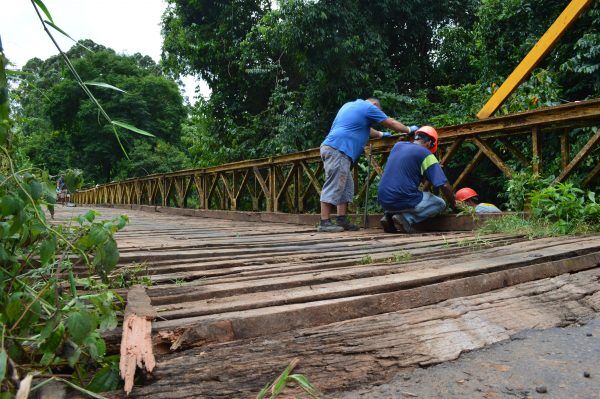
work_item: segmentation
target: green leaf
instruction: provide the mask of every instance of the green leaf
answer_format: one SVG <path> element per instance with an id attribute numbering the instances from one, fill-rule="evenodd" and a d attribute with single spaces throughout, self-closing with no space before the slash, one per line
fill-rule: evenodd
<path id="1" fill-rule="evenodd" d="M 76 42 L 76 40 L 74 39 L 68 34 L 63 30 L 56 25 L 51 21 L 45 20 L 44 23 L 51 26 L 53 28 L 65 36 L 70 39 L 74 42 Z"/>
<path id="2" fill-rule="evenodd" d="M 142 135 L 151 137 L 155 137 L 154 135 L 150 133 L 131 125 L 123 122 L 112 120 L 112 124 L 129 130 Z"/>
<path id="3" fill-rule="evenodd" d="M 9 322 L 15 323 L 17 320 L 22 319 L 19 323 L 19 329 L 22 331 L 30 328 L 39 318 L 41 308 L 39 302 L 30 294 L 23 292 L 16 292 L 11 295 L 8 305 L 6 308 L 6 312 Z M 23 316 L 23 314 L 28 306 L 29 310 Z"/>
<path id="4" fill-rule="evenodd" d="M 35 200 L 37 200 L 41 198 L 43 193 L 43 188 L 42 184 L 37 181 L 33 180 L 29 185 L 29 190 L 31 197 Z"/>
<path id="5" fill-rule="evenodd" d="M 92 86 L 96 86 L 106 88 L 125 93 L 127 93 L 128 92 L 112 85 L 105 83 L 101 82 L 89 81 L 88 82 L 84 82 L 85 85 Z"/>
<path id="6" fill-rule="evenodd" d="M 256 398 L 257 399 L 264 399 L 266 394 L 267 394 L 268 390 L 268 389 L 270 385 L 268 382 L 261 390 L 258 394 Z"/>
<path id="7" fill-rule="evenodd" d="M 85 248 L 91 248 L 99 245 L 105 242 L 110 236 L 108 232 L 100 225 L 96 224 L 92 226 L 87 234 L 80 238 L 79 243 L 81 245 Z"/>
<path id="8" fill-rule="evenodd" d="M 7 76 L 14 76 L 19 77 L 23 76 L 24 77 L 33 76 L 33 73 L 24 71 L 6 69 L 5 71 Z"/>
<path id="9" fill-rule="evenodd" d="M 115 312 L 111 311 L 110 313 L 106 313 L 101 316 L 100 324 L 99 328 L 101 331 L 105 331 L 112 330 L 117 327 L 118 323 L 118 320 Z"/>
<path id="10" fill-rule="evenodd" d="M 92 315 L 85 311 L 77 311 L 70 314 L 67 319 L 66 324 L 67 329 L 68 333 L 71 338 L 75 343 L 80 344 L 84 341 L 87 336 L 95 330 L 95 321 Z"/>
<path id="11" fill-rule="evenodd" d="M 53 21 L 53 19 L 49 11 L 45 5 L 41 0 L 34 0 L 34 2 L 43 12 L 50 21 Z"/>
<path id="12" fill-rule="evenodd" d="M 77 298 L 77 292 L 75 278 L 72 270 L 69 270 L 69 274 L 68 274 L 71 293 L 74 298 Z"/>
<path id="13" fill-rule="evenodd" d="M 0 200 L 0 214 L 3 216 L 13 215 L 19 212 L 24 206 L 24 202 L 19 198 L 9 194 L 4 196 Z"/>
<path id="14" fill-rule="evenodd" d="M 300 374 L 294 374 L 289 376 L 289 379 L 295 382 L 305 391 L 310 395 L 316 398 L 319 392 L 317 388 L 309 382 L 309 380 L 304 375 Z"/>
<path id="15" fill-rule="evenodd" d="M 6 372 L 8 357 L 7 353 L 4 348 L 0 348 L 0 384 L 3 381 L 5 376 Z"/>
<path id="16" fill-rule="evenodd" d="M 100 270 L 107 274 L 111 271 L 114 267 L 118 263 L 119 255 L 118 249 L 115 241 L 112 237 L 108 237 L 110 238 L 105 242 L 99 246 L 94 259 L 94 264 L 99 267 Z"/>
<path id="17" fill-rule="evenodd" d="M 124 228 L 129 221 L 129 219 L 127 215 L 120 215 L 117 219 L 117 229 L 120 230 Z"/>
<path id="18" fill-rule="evenodd" d="M 103 339 L 97 333 L 93 333 L 95 334 L 90 335 L 85 339 L 84 344 L 88 347 L 89 351 L 88 351 L 93 360 L 97 360 L 101 359 L 106 353 L 106 345 Z"/>
<path id="19" fill-rule="evenodd" d="M 53 352 L 45 352 L 40 360 L 40 364 L 43 366 L 48 366 L 52 363 L 55 358 L 55 353 Z"/>
<path id="20" fill-rule="evenodd" d="M 56 242 L 53 236 L 47 239 L 41 243 L 39 252 L 40 258 L 40 263 L 43 265 L 47 264 L 51 260 L 55 253 L 56 249 Z"/>
<path id="21" fill-rule="evenodd" d="M 272 389 L 272 397 L 275 397 L 279 395 L 283 390 L 287 384 L 288 382 L 288 378 L 289 374 L 295 366 L 296 365 L 296 361 L 292 361 L 286 368 L 278 378 L 275 383 L 275 384 Z"/>
<path id="22" fill-rule="evenodd" d="M 104 367 L 99 370 L 94 376 L 86 388 L 93 392 L 98 392 L 113 391 L 117 389 L 120 382 L 120 378 L 118 366 L 116 364 L 112 364 Z"/>
<path id="23" fill-rule="evenodd" d="M 98 212 L 94 210 L 88 210 L 83 216 L 88 222 L 92 223 L 95 219 L 96 217 L 100 215 L 99 212 Z"/>
<path id="24" fill-rule="evenodd" d="M 68 352 L 66 359 L 68 363 L 71 367 L 74 367 L 77 363 L 82 353 L 82 352 L 81 348 L 77 345 L 73 345 Z"/>
<path id="25" fill-rule="evenodd" d="M 57 318 L 51 318 L 46 324 L 40 333 L 40 339 L 42 342 L 40 348 L 45 351 L 55 352 L 63 340 L 65 328 L 63 323 L 61 322 L 57 324 Z"/>

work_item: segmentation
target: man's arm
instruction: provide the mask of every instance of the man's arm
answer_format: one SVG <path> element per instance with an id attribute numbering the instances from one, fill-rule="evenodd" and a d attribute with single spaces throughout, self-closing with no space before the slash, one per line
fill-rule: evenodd
<path id="1" fill-rule="evenodd" d="M 397 132 L 410 133 L 410 128 L 392 118 L 388 117 L 388 118 L 381 122 L 381 125 L 385 127 L 389 128 Z"/>
<path id="2" fill-rule="evenodd" d="M 383 137 L 383 132 L 375 130 L 376 129 L 370 128 L 369 138 L 379 138 Z"/>
<path id="3" fill-rule="evenodd" d="M 450 204 L 451 209 L 456 210 L 457 208 L 454 194 L 452 186 L 447 182 L 444 185 L 439 187 L 448 203 Z"/>

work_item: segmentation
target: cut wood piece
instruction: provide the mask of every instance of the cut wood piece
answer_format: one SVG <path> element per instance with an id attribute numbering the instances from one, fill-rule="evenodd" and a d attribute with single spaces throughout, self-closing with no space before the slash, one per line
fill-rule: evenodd
<path id="1" fill-rule="evenodd" d="M 590 254 L 576 257 L 467 277 L 395 292 L 271 307 L 192 318 L 162 321 L 155 323 L 154 345 L 175 350 L 212 343 L 270 335 L 285 331 L 315 326 L 429 305 L 453 298 L 478 294 L 538 279 L 552 277 L 565 273 L 572 273 L 600 266 L 600 251 Z"/>
<path id="2" fill-rule="evenodd" d="M 266 383 L 273 381 L 293 358 L 298 357 L 301 361 L 295 372 L 303 374 L 315 385 L 331 397 L 340 397 L 335 393 L 359 386 L 385 381 L 403 368 L 437 363 L 457 358 L 461 352 L 473 350 L 504 340 L 525 329 L 564 326 L 588 317 L 598 311 L 589 300 L 600 293 L 600 267 L 588 271 L 535 281 L 478 295 L 453 299 L 434 305 L 272 335 L 267 339 L 261 338 L 222 343 L 159 356 L 153 382 L 134 391 L 131 397 L 159 399 L 254 397 Z M 121 392 L 107 396 L 114 398 L 123 397 Z"/>
<path id="3" fill-rule="evenodd" d="M 129 394 L 133 387 L 135 372 L 137 366 L 141 369 L 145 368 L 148 372 L 152 372 L 156 364 L 151 341 L 152 320 L 156 317 L 156 312 L 152 306 L 143 286 L 138 285 L 131 287 L 128 293 L 123 326 L 123 331 L 121 345 L 120 374 L 125 383 L 124 388 L 125 392 Z"/>

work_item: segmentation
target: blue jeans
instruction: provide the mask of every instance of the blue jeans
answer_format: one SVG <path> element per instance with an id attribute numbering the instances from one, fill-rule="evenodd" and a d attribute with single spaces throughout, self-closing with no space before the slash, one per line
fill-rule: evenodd
<path id="1" fill-rule="evenodd" d="M 431 217 L 438 215 L 445 209 L 446 205 L 445 201 L 441 198 L 434 195 L 429 192 L 423 192 L 423 199 L 413 208 L 399 211 L 406 220 L 412 225 L 419 223 Z"/>

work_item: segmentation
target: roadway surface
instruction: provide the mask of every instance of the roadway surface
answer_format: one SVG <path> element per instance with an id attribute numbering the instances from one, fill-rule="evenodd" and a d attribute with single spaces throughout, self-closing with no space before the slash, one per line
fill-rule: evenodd
<path id="1" fill-rule="evenodd" d="M 317 233 L 313 227 L 279 223 L 261 223 L 166 215 L 159 213 L 99 208 L 104 219 L 126 212 L 132 222 L 116 236 L 121 254 L 120 270 L 135 271 L 153 283 L 146 290 L 158 315 L 151 332 L 158 364 L 150 380 L 139 380 L 130 398 L 252 398 L 267 382 L 273 381 L 294 358 L 300 359 L 294 372 L 303 374 L 329 397 L 398 397 L 398 390 L 423 397 L 524 397 L 542 383 L 553 396 L 563 388 L 539 376 L 527 383 L 514 377 L 501 387 L 491 380 L 487 383 L 476 378 L 451 384 L 456 375 L 450 366 L 446 379 L 435 371 L 462 355 L 505 342 L 512 346 L 525 341 L 510 339 L 533 329 L 541 330 L 574 325 L 594 317 L 600 309 L 600 235 L 537 239 L 505 235 L 481 236 L 474 232 L 455 232 L 390 235 L 376 229 L 331 234 Z M 56 219 L 65 221 L 87 209 L 58 207 Z M 519 347 L 508 352 L 516 363 L 508 367 L 517 371 L 529 367 L 518 363 Z M 111 347 L 119 343 L 120 331 L 106 337 Z M 494 372 L 504 363 L 491 359 L 489 368 Z M 442 395 L 438 389 L 457 392 L 455 396 Z M 300 393 L 290 386 L 286 398 Z M 429 391 L 417 391 L 424 383 L 432 387 Z M 474 359 L 470 367 L 481 368 Z M 123 397 L 118 392 L 109 397 Z"/>

